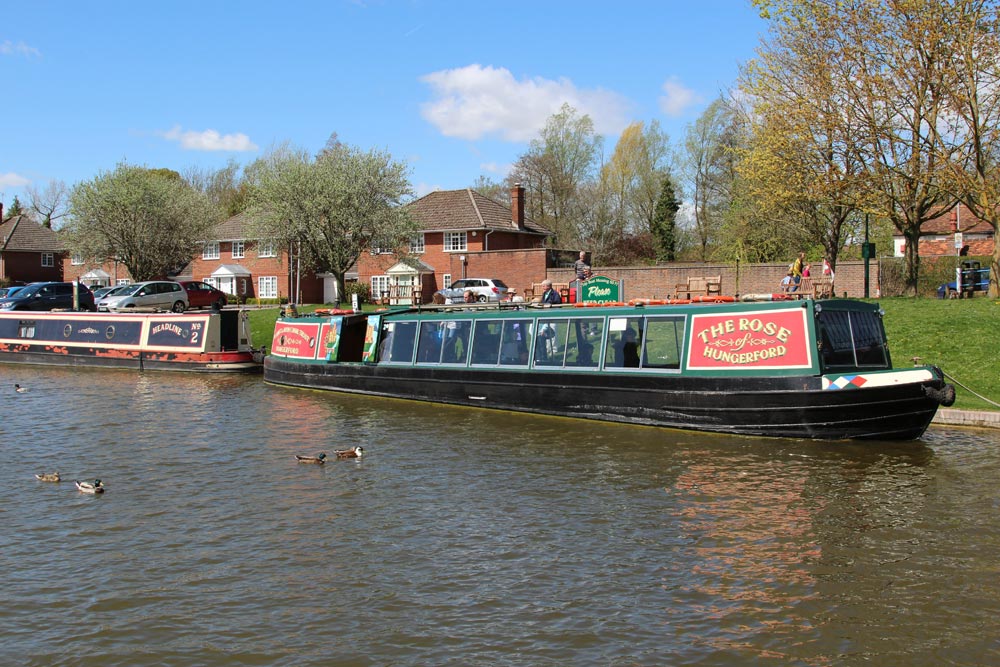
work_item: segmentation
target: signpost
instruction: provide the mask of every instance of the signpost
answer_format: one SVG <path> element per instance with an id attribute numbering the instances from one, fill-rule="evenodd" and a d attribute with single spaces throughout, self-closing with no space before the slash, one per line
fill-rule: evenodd
<path id="1" fill-rule="evenodd" d="M 621 294 L 622 290 L 620 281 L 616 281 L 605 276 L 595 276 L 585 281 L 580 281 L 578 289 L 581 291 L 577 298 L 584 303 L 600 303 L 619 302 L 623 300 Z"/>

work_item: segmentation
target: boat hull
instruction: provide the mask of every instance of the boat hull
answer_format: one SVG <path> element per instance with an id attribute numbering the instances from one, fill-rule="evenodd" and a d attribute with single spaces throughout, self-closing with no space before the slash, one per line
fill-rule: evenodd
<path id="1" fill-rule="evenodd" d="M 208 373 L 259 373 L 262 369 L 262 352 L 252 350 L 247 333 L 244 341 L 240 330 L 244 317 L 238 310 L 222 313 L 134 313 L 120 314 L 65 312 L 0 312 L 0 363 L 58 366 L 89 366 L 138 370 L 163 370 Z"/>
<path id="2" fill-rule="evenodd" d="M 313 364 L 270 356 L 265 359 L 265 380 L 274 384 L 426 401 L 430 402 L 739 435 L 837 440 L 842 439 L 908 440 L 918 438 L 926 429 L 940 404 L 926 391 L 944 386 L 940 379 L 836 391 L 823 388 L 822 377 L 756 377 L 744 378 L 643 376 L 638 374 L 520 372 L 511 370 L 481 370 L 473 374 L 464 369 L 430 368 L 366 364 Z"/>

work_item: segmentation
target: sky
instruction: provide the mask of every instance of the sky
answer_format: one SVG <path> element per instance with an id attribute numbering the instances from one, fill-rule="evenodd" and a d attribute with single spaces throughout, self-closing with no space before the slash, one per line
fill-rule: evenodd
<path id="1" fill-rule="evenodd" d="M 752 58 L 766 27 L 748 0 L 552 1 L 505 3 L 471 0 L 372 0 L 189 2 L 7 0 L 0 23 L 0 198 L 8 208 L 15 195 L 27 204 L 26 189 L 62 180 L 69 187 L 112 170 L 120 163 L 177 170 L 222 168 L 232 159 L 243 166 L 283 143 L 317 153 L 334 131 L 342 142 L 364 149 L 385 151 L 408 165 L 415 194 L 473 186 L 480 174 L 498 182 L 564 102 L 591 118 L 609 156 L 622 130 L 632 122 L 657 120 L 676 145 L 709 103 L 735 83 L 741 65 Z"/>

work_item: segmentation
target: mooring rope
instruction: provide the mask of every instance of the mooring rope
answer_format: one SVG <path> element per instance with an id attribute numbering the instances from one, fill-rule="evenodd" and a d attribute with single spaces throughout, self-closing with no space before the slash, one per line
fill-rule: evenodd
<path id="1" fill-rule="evenodd" d="M 942 370 L 942 374 L 947 378 L 973 395 L 991 405 L 1000 408 L 1000 404 L 985 397 L 971 389 L 946 372 Z"/>

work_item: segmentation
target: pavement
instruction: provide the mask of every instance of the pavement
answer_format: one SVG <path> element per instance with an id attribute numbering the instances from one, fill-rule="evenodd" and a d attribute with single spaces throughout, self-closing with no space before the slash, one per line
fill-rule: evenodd
<path id="1" fill-rule="evenodd" d="M 959 410 L 947 408 L 939 408 L 932 422 L 934 424 L 964 426 L 986 428 L 1000 428 L 1000 412 L 992 411 L 981 411 Z"/>

